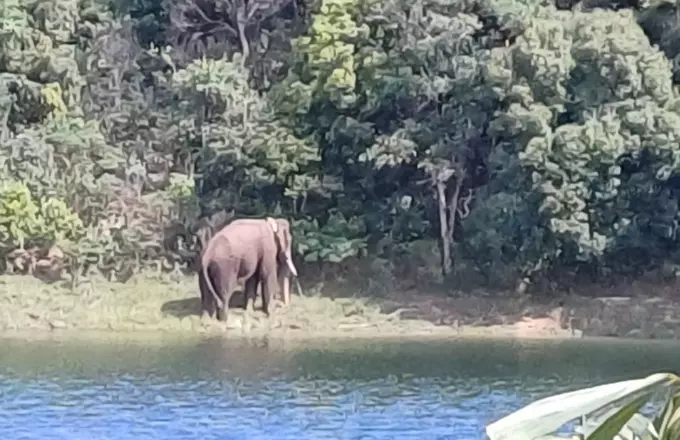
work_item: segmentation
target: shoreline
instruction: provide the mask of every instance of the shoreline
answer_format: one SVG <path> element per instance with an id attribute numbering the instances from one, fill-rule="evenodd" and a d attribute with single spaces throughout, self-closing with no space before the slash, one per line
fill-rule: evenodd
<path id="1" fill-rule="evenodd" d="M 200 318 L 200 302 L 195 278 L 191 276 L 140 275 L 125 283 L 113 283 L 102 280 L 90 280 L 72 291 L 66 282 L 47 284 L 33 277 L 3 275 L 0 280 L 0 339 L 66 339 L 187 340 L 203 340 L 216 337 L 228 340 L 269 340 L 299 342 L 334 340 L 467 340 L 484 339 L 563 340 L 576 339 L 641 340 L 680 339 L 680 306 L 676 306 L 673 296 L 656 289 L 661 296 L 625 295 L 617 289 L 618 296 L 591 297 L 567 295 L 542 301 L 510 294 L 493 296 L 485 292 L 455 292 L 450 295 L 398 290 L 384 298 L 367 298 L 329 286 L 302 297 L 294 294 L 291 305 L 284 307 L 276 300 L 269 319 L 260 310 L 248 313 L 232 302 L 227 323 Z"/>
<path id="2" fill-rule="evenodd" d="M 457 333 L 452 333 L 446 330 L 438 332 L 411 332 L 407 333 L 397 332 L 313 332 L 300 331 L 278 332 L 263 332 L 246 333 L 238 331 L 214 332 L 185 332 L 178 330 L 86 330 L 72 328 L 51 330 L 37 329 L 27 329 L 7 330 L 0 332 L 0 340 L 8 339 L 13 340 L 88 340 L 121 339 L 127 341 L 147 341 L 160 340 L 185 341 L 205 340 L 217 338 L 236 341 L 263 340 L 306 342 L 313 341 L 341 341 L 364 340 L 392 342 L 425 341 L 478 340 L 548 340 L 553 341 L 576 340 L 637 340 L 633 338 L 607 337 L 598 337 L 586 338 L 563 335 L 541 335 L 518 337 L 508 331 L 500 331 L 492 327 L 485 331 L 475 328 Z"/>
<path id="3" fill-rule="evenodd" d="M 527 344 L 542 342 L 551 343 L 572 342 L 580 344 L 620 344 L 624 345 L 637 344 L 667 345 L 679 342 L 674 339 L 647 339 L 628 337 L 605 336 L 575 337 L 564 335 L 547 335 L 518 337 L 508 332 L 490 333 L 468 332 L 452 335 L 445 332 L 437 333 L 370 333 L 366 332 L 357 334 L 325 333 L 312 333 L 298 332 L 287 334 L 270 334 L 264 333 L 252 334 L 234 333 L 230 334 L 210 333 L 188 333 L 180 331 L 145 330 L 128 330 L 118 331 L 65 329 L 48 331 L 44 330 L 36 331 L 23 329 L 0 332 L 0 341 L 50 342 L 69 343 L 111 343 L 140 344 L 145 346 L 156 345 L 190 344 L 218 340 L 227 343 L 241 344 L 246 343 L 273 343 L 277 346 L 284 345 L 302 345 L 306 348 L 313 348 L 330 344 L 369 341 L 373 343 L 404 343 L 415 342 L 432 343 L 455 342 L 500 342 L 507 341 L 512 343 Z"/>

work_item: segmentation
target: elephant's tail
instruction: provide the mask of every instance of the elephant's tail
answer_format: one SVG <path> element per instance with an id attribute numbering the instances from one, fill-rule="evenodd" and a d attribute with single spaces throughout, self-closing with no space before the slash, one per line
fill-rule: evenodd
<path id="1" fill-rule="evenodd" d="M 223 309 L 223 302 L 218 296 L 208 272 L 208 267 L 211 263 L 209 261 L 208 264 L 202 264 L 202 270 L 204 279 L 208 289 L 211 293 L 216 302 L 219 309 Z"/>

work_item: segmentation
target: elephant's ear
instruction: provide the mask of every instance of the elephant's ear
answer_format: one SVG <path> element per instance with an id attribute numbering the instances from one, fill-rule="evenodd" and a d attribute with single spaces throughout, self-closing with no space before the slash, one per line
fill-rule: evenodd
<path id="1" fill-rule="evenodd" d="M 267 223 L 275 234 L 278 232 L 278 224 L 276 220 L 270 217 L 267 217 L 266 220 Z"/>

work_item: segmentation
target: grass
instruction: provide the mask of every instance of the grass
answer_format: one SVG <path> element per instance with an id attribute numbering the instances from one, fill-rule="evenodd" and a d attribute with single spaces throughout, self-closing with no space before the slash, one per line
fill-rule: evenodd
<path id="1" fill-rule="evenodd" d="M 48 284 L 29 276 L 0 276 L 0 331 L 79 329 L 84 330 L 129 331 L 167 331 L 213 333 L 222 332 L 256 334 L 260 332 L 275 333 L 285 332 L 322 334 L 352 332 L 363 329 L 408 329 L 414 326 L 398 325 L 399 313 L 382 313 L 379 305 L 367 299 L 347 298 L 332 299 L 316 294 L 304 297 L 294 296 L 291 307 L 283 307 L 277 300 L 269 320 L 258 310 L 259 300 L 253 313 L 245 313 L 238 303 L 239 297 L 235 295 L 227 324 L 211 319 L 201 319 L 197 284 L 194 277 L 138 276 L 123 284 L 98 280 L 81 285 L 75 292 L 58 283 Z M 434 327 L 431 323 L 423 320 L 416 325 L 422 329 Z"/>
<path id="2" fill-rule="evenodd" d="M 148 334 L 162 332 L 188 336 L 212 335 L 243 336 L 268 336 L 289 338 L 362 337 L 466 337 L 564 337 L 581 336 L 580 330 L 573 331 L 566 321 L 585 322 L 579 329 L 592 328 L 599 322 L 603 331 L 588 333 L 594 336 L 609 335 L 611 326 L 623 336 L 634 333 L 636 328 L 652 328 L 653 332 L 643 331 L 640 337 L 660 337 L 654 327 L 646 321 L 665 322 L 672 301 L 612 305 L 603 308 L 591 298 L 562 296 L 549 301 L 538 302 L 514 295 L 491 295 L 481 291 L 428 294 L 419 290 L 394 290 L 380 296 L 357 295 L 349 279 L 330 284 L 303 282 L 306 292 L 304 297 L 293 295 L 292 304 L 285 308 L 276 300 L 269 319 L 258 309 L 247 314 L 238 303 L 242 296 L 235 295 L 226 325 L 213 319 L 201 319 L 198 289 L 195 277 L 145 274 L 134 277 L 125 283 L 113 283 L 100 279 L 84 282 L 73 292 L 66 282 L 46 283 L 30 276 L 0 275 L 0 334 L 36 335 L 41 334 L 81 334 L 92 332 Z M 665 332 L 680 335 L 680 309 L 671 314 L 678 317 L 678 332 Z M 646 313 L 631 314 L 631 307 Z"/>

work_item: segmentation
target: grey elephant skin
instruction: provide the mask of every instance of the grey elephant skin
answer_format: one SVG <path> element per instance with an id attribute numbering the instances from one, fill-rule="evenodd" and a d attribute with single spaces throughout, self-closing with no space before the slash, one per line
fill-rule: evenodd
<path id="1" fill-rule="evenodd" d="M 289 276 L 297 276 L 297 271 L 292 260 L 292 239 L 289 222 L 285 219 L 269 217 L 265 219 L 242 219 L 234 220 L 215 234 L 208 242 L 202 254 L 199 275 L 202 315 L 212 317 L 215 311 L 218 320 L 225 321 L 230 298 L 239 285 L 244 285 L 246 305 L 250 298 L 254 301 L 258 285 L 262 283 L 262 310 L 269 317 L 269 307 L 273 296 L 278 290 L 281 282 L 285 297 L 289 290 Z"/>

